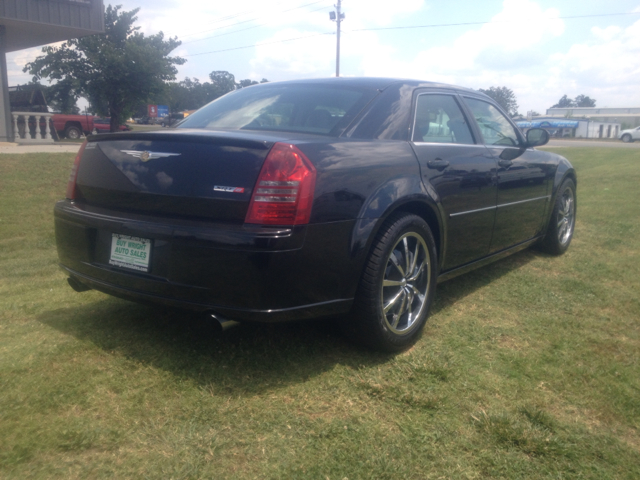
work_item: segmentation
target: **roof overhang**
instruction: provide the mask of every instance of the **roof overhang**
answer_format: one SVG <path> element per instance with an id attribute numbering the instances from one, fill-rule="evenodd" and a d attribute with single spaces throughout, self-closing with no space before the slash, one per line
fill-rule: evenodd
<path id="1" fill-rule="evenodd" d="M 24 21 L 2 18 L 0 21 L 5 27 L 5 52 L 9 53 L 15 51 L 67 40 L 73 38 L 102 33 L 102 30 L 90 30 L 65 26 L 54 25 L 29 21 Z"/>

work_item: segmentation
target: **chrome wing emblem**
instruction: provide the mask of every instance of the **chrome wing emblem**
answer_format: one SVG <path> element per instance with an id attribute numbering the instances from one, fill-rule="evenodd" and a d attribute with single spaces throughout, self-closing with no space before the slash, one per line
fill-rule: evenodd
<path id="1" fill-rule="evenodd" d="M 154 159 L 175 156 L 179 156 L 182 154 L 178 153 L 157 152 L 149 151 L 125 150 L 119 150 L 124 153 L 140 159 L 143 162 L 150 161 L 148 160 Z"/>

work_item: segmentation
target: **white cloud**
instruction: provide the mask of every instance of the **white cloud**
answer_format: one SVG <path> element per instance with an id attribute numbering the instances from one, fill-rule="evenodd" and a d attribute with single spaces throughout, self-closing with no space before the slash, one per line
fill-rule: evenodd
<path id="1" fill-rule="evenodd" d="M 273 36 L 259 44 L 256 48 L 256 58 L 250 61 L 252 71 L 251 78 L 280 79 L 290 77 L 329 76 L 332 69 L 333 58 L 325 53 L 332 51 L 332 45 L 335 45 L 335 37 L 330 35 L 314 36 L 317 32 L 286 29 L 280 31 Z M 301 38 L 294 41 L 278 43 L 283 40 L 293 39 L 294 38 Z"/>
<path id="2" fill-rule="evenodd" d="M 621 28 L 616 26 L 610 26 L 603 29 L 598 27 L 594 27 L 590 30 L 594 35 L 606 41 L 610 40 L 618 34 L 621 30 Z"/>
<path id="3" fill-rule="evenodd" d="M 42 54 L 42 47 L 36 47 L 6 54 L 8 80 L 10 85 L 24 84 L 30 82 L 32 78 L 32 75 L 22 72 L 27 63 L 31 62 L 36 59 L 36 57 Z"/>
<path id="4" fill-rule="evenodd" d="M 280 43 L 275 42 L 335 30 L 334 24 L 328 20 L 328 15 L 323 11 L 322 24 L 310 25 L 310 30 L 287 29 L 281 30 L 261 42 L 256 48 L 256 55 L 250 62 L 252 69 L 251 78 L 276 78 L 325 77 L 335 75 L 336 35 L 322 35 L 311 38 Z M 395 51 L 392 47 L 381 44 L 375 32 L 361 32 L 350 34 L 350 30 L 373 26 L 386 25 L 400 17 L 423 8 L 423 0 L 401 0 L 396 2 L 391 10 L 388 3 L 381 0 L 350 0 L 342 5 L 346 13 L 341 44 L 341 75 L 362 75 L 363 65 L 391 57 Z M 345 67 L 350 64 L 358 65 L 357 72 Z M 389 68 L 384 75 L 393 76 L 394 72 Z"/>
<path id="5" fill-rule="evenodd" d="M 608 106 L 633 106 L 640 105 L 640 93 L 638 89 L 638 80 L 640 76 L 640 19 L 625 29 L 610 27 L 604 29 L 592 29 L 593 37 L 589 42 L 572 45 L 567 52 L 553 55 L 550 60 L 555 65 L 554 70 L 559 82 L 568 86 L 566 93 L 571 97 L 580 94 L 586 94 L 593 98 L 604 98 Z M 598 106 L 606 106 L 600 100 Z"/>

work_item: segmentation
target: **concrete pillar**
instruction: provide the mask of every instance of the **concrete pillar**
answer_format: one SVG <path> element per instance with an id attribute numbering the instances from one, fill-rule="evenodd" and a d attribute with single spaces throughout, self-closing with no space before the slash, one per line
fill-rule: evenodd
<path id="1" fill-rule="evenodd" d="M 6 31 L 5 26 L 0 25 L 0 142 L 13 142 L 13 131 L 12 118 L 10 106 L 7 69 L 5 49 L 5 37 Z"/>

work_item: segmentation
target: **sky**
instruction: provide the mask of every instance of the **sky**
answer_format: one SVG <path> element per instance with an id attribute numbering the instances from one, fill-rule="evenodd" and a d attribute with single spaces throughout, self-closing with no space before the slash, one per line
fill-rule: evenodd
<path id="1" fill-rule="evenodd" d="M 521 114 L 533 110 L 543 114 L 565 94 L 572 98 L 582 94 L 595 99 L 598 107 L 640 107 L 640 0 L 618 0 L 609 3 L 579 0 L 395 0 L 341 0 L 345 18 L 342 23 L 340 75 L 410 78 L 447 83 L 471 88 L 508 87 L 515 93 Z M 207 81 L 210 71 L 225 70 L 235 75 L 236 80 L 244 79 L 276 81 L 336 76 L 336 24 L 328 18 L 338 0 L 283 0 L 276 2 L 253 0 L 234 2 L 191 0 L 117 0 L 125 11 L 140 8 L 137 24 L 146 36 L 160 32 L 169 37 L 177 37 L 183 44 L 171 53 L 188 61 L 179 67 L 178 80 L 188 77 Z M 6 55 L 10 85 L 29 82 L 30 76 L 21 72 L 24 65 L 40 54 L 40 47 Z"/>

